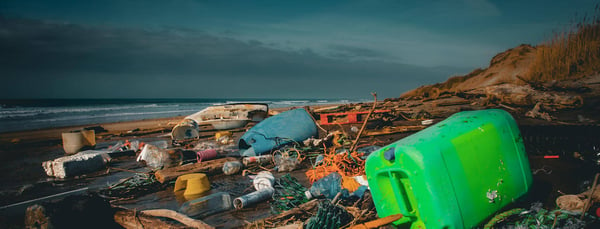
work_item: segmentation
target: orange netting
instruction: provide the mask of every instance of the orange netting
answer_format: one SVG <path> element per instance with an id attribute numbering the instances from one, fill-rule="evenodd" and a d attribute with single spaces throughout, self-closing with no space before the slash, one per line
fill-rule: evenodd
<path id="1" fill-rule="evenodd" d="M 324 158 L 321 164 L 312 169 L 309 169 L 306 173 L 306 175 L 311 183 L 312 183 L 328 175 L 333 172 L 337 172 L 343 177 L 351 177 L 365 175 L 365 161 L 361 157 L 365 154 L 356 152 L 336 154 L 334 149 L 329 153 L 324 154 Z"/>

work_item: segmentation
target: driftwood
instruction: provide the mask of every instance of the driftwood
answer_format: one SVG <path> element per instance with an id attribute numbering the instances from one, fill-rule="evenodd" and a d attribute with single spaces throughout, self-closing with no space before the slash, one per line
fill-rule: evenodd
<path id="1" fill-rule="evenodd" d="M 319 205 L 319 199 L 314 199 L 310 201 L 302 204 L 295 208 L 286 211 L 276 215 L 260 220 L 266 224 L 273 224 L 269 226 L 287 225 L 288 221 L 293 219 L 303 221 L 309 218 L 316 213 Z"/>
<path id="2" fill-rule="evenodd" d="M 148 210 L 142 211 L 142 213 L 153 216 L 170 218 L 179 222 L 187 226 L 203 229 L 215 229 L 212 226 L 200 220 L 193 219 L 183 214 L 176 212 L 172 210 L 164 209 L 154 209 L 152 210 Z"/>
<path id="3" fill-rule="evenodd" d="M 133 210 L 119 210 L 114 215 L 114 221 L 123 227 L 128 229 L 133 228 L 170 228 L 174 229 L 183 228 L 194 228 L 183 224 L 165 221 L 157 217 L 146 214 L 142 212 L 138 212 Z"/>
<path id="4" fill-rule="evenodd" d="M 423 129 L 427 126 L 399 126 L 397 127 L 393 127 L 387 128 L 377 131 L 370 131 L 365 134 L 365 136 L 375 136 L 391 134 L 409 132 L 418 131 Z"/>
<path id="5" fill-rule="evenodd" d="M 392 215 L 361 224 L 350 227 L 350 229 L 364 229 L 379 228 L 383 226 L 391 223 L 402 218 L 404 216 L 401 214 L 395 214 L 397 215 Z"/>
<path id="6" fill-rule="evenodd" d="M 217 159 L 208 161 L 204 161 L 199 163 L 188 164 L 180 166 L 163 169 L 156 172 L 155 175 L 158 181 L 162 183 L 168 182 L 176 179 L 181 175 L 192 173 L 206 173 L 207 175 L 216 174 L 222 173 L 222 168 L 224 163 L 231 161 L 237 161 L 237 158 L 227 157 L 225 158 Z"/>

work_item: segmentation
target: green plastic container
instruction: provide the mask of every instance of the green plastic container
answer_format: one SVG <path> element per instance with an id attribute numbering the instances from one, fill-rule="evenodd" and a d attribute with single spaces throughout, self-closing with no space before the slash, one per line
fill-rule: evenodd
<path id="1" fill-rule="evenodd" d="M 371 154 L 366 161 L 366 174 L 379 217 L 401 213 L 405 217 L 393 223 L 410 228 L 473 228 L 505 206 L 527 193 L 532 183 L 532 176 L 521 136 L 515 121 L 507 111 L 495 109 L 460 112 L 439 123 L 387 146 Z"/>

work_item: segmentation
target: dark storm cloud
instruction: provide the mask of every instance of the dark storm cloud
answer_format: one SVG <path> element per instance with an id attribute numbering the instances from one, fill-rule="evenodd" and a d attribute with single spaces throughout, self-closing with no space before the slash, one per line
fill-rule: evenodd
<path id="1" fill-rule="evenodd" d="M 218 37 L 196 30 L 172 28 L 151 30 L 115 28 L 15 18 L 0 18 L 0 69 L 7 83 L 0 87 L 0 97 L 8 98 L 29 97 L 250 97 L 359 97 L 371 91 L 377 91 L 387 97 L 396 97 L 402 92 L 427 82 L 441 81 L 456 72 L 443 72 L 415 66 L 375 61 L 356 61 L 326 58 L 308 49 L 293 51 L 284 51 L 265 47 L 263 43 L 255 40 L 247 41 Z M 337 45 L 333 47 L 349 55 L 375 57 L 383 54 L 367 49 Z M 107 88 L 117 90 L 106 93 Z"/>

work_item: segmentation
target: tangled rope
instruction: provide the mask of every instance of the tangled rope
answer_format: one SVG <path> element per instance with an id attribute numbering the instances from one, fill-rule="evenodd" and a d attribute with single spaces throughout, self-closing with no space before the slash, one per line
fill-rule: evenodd
<path id="1" fill-rule="evenodd" d="M 335 153 L 333 149 L 330 153 L 324 154 L 324 157 L 321 163 L 314 168 L 307 171 L 306 175 L 311 183 L 312 183 L 328 175 L 333 172 L 337 172 L 344 177 L 351 177 L 365 175 L 365 160 L 361 159 L 364 153 L 355 152 L 347 152 L 339 154 Z"/>

